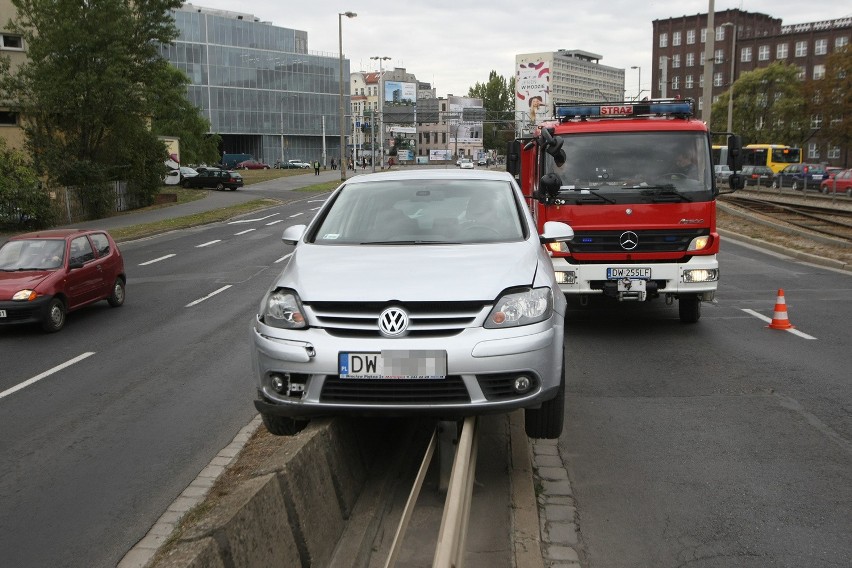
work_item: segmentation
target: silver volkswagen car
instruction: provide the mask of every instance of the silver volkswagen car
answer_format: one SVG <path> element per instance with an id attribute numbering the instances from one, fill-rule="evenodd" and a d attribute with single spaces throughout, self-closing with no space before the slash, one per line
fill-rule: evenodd
<path id="1" fill-rule="evenodd" d="M 524 408 L 527 435 L 538 438 L 557 438 L 562 430 L 564 406 L 564 366 L 563 329 L 566 300 L 559 290 L 544 243 L 569 241 L 574 234 L 566 223 L 548 223 L 539 235 L 516 181 L 507 172 L 426 169 L 361 175 L 349 179 L 333 193 L 310 224 L 286 228 L 283 241 L 295 247 L 289 262 L 262 300 L 251 326 L 253 367 L 257 385 L 256 405 L 269 432 L 279 435 L 295 434 L 313 417 L 350 414 L 399 416 L 425 414 L 445 419 Z"/>

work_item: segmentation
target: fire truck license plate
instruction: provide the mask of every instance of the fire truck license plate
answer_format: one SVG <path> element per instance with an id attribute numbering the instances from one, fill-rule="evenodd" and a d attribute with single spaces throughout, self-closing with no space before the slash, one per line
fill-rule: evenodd
<path id="1" fill-rule="evenodd" d="M 607 279 L 612 280 L 622 279 L 622 278 L 647 280 L 651 279 L 651 268 L 647 267 L 626 267 L 622 268 L 612 267 L 607 269 Z"/>
<path id="2" fill-rule="evenodd" d="M 341 378 L 430 379 L 442 379 L 446 377 L 447 371 L 447 360 L 446 351 L 418 350 L 385 350 L 379 353 L 362 352 L 358 353 L 347 353 L 343 352 L 339 354 L 339 374 Z"/>

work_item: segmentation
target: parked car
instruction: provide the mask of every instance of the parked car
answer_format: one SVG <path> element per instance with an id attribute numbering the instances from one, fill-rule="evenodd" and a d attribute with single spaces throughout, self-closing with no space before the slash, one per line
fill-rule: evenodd
<path id="1" fill-rule="evenodd" d="M 197 176 L 186 178 L 181 182 L 182 187 L 187 188 L 214 188 L 217 190 L 229 189 L 233 191 L 239 187 L 243 187 L 244 183 L 243 178 L 235 172 L 220 169 L 210 168 L 204 168 Z"/>
<path id="2" fill-rule="evenodd" d="M 294 168 L 308 169 L 312 168 L 311 164 L 298 159 L 292 159 L 288 161 L 289 167 Z"/>
<path id="3" fill-rule="evenodd" d="M 820 185 L 820 189 L 824 195 L 832 192 L 837 193 L 845 193 L 848 197 L 852 197 L 852 169 L 846 169 L 835 172 L 831 178 L 823 180 Z"/>
<path id="4" fill-rule="evenodd" d="M 250 170 L 261 169 L 266 170 L 271 169 L 269 165 L 263 162 L 256 160 L 251 160 L 242 161 L 236 164 L 235 169 L 247 170 L 252 169 Z"/>
<path id="5" fill-rule="evenodd" d="M 774 176 L 772 183 L 772 188 L 785 187 L 789 187 L 795 190 L 810 188 L 818 191 L 821 182 L 825 174 L 825 167 L 820 164 L 803 163 L 801 164 L 790 164 L 784 168 Z"/>
<path id="6" fill-rule="evenodd" d="M 459 165 L 461 169 L 474 169 L 474 165 L 473 160 L 469 159 L 462 159 Z"/>
<path id="7" fill-rule="evenodd" d="M 182 166 L 178 169 L 174 169 L 167 172 L 164 181 L 166 185 L 179 185 L 184 178 L 198 176 L 198 171 L 190 167 Z"/>
<path id="8" fill-rule="evenodd" d="M 477 160 L 477 165 L 482 166 L 486 166 L 488 165 L 488 161 L 487 158 L 481 158 Z"/>
<path id="9" fill-rule="evenodd" d="M 283 233 L 283 243 L 296 246 L 289 261 L 263 298 L 251 328 L 253 368 L 257 390 L 256 405 L 269 432 L 285 436 L 301 430 L 311 417 L 351 414 L 426 415 L 449 418 L 525 408 L 527 434 L 533 437 L 556 438 L 562 430 L 565 394 L 563 332 L 566 301 L 557 284 L 550 259 L 542 243 L 568 242 L 574 233 L 565 223 L 548 223 L 546 235 L 539 235 L 519 187 L 509 172 L 424 169 L 357 175 L 332 194 L 308 225 L 289 226 Z"/>
<path id="10" fill-rule="evenodd" d="M 125 300 L 126 277 L 123 257 L 117 245 L 108 233 L 100 230 L 64 229 L 28 233 L 12 237 L 0 247 L 0 326 L 23 324 L 38 324 L 47 332 L 57 332 L 65 325 L 67 313 L 101 300 L 107 300 L 112 307 L 122 306 Z"/>
<path id="11" fill-rule="evenodd" d="M 749 186 L 770 187 L 774 176 L 773 170 L 767 166 L 759 166 L 749 165 L 743 167 L 740 173 L 743 177 L 746 185 Z"/>
<path id="12" fill-rule="evenodd" d="M 714 166 L 714 173 L 717 185 L 722 184 L 727 185 L 729 180 L 730 175 L 734 173 L 727 164 L 718 164 Z"/>

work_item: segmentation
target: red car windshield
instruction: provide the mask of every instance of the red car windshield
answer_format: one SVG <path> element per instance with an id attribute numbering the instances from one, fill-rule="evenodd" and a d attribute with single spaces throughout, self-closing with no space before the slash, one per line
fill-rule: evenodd
<path id="1" fill-rule="evenodd" d="M 13 240 L 6 243 L 0 249 L 0 271 L 53 270 L 62 266 L 65 254 L 65 241 L 53 239 L 28 239 L 26 240 Z"/>

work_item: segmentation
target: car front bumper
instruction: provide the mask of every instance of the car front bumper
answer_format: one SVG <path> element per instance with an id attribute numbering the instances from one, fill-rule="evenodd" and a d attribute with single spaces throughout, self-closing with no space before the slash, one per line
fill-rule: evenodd
<path id="1" fill-rule="evenodd" d="M 253 344 L 252 360 L 258 395 L 255 405 L 262 413 L 301 418 L 344 415 L 426 415 L 448 417 L 504 412 L 518 408 L 535 407 L 555 396 L 561 384 L 563 369 L 563 317 L 555 312 L 549 320 L 532 325 L 498 330 L 467 328 L 453 337 L 413 338 L 338 338 L 319 328 L 294 331 L 268 327 L 256 317 L 251 326 Z M 339 377 L 338 361 L 340 352 L 376 352 L 387 350 L 437 350 L 446 352 L 447 374 L 446 379 L 360 379 Z M 297 386 L 294 391 L 277 392 L 272 385 L 274 375 Z M 516 379 L 523 376 L 530 380 L 530 389 L 519 393 L 514 387 Z"/>
<path id="2" fill-rule="evenodd" d="M 0 301 L 0 313 L 5 312 L 5 316 L 0 318 L 0 326 L 7 325 L 26 324 L 41 323 L 47 318 L 50 302 L 53 296 L 41 296 L 31 301 Z"/>

